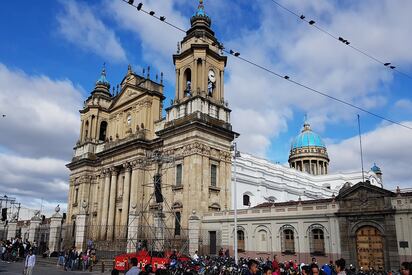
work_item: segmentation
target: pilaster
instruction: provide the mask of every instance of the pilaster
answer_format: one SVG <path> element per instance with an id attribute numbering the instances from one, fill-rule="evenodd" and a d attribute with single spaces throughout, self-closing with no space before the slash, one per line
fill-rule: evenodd
<path id="1" fill-rule="evenodd" d="M 193 211 L 193 216 L 192 214 L 189 218 L 189 224 L 188 228 L 189 232 L 189 254 L 193 256 L 195 252 L 199 250 L 200 227 L 200 218 L 197 216 L 195 211 Z"/>

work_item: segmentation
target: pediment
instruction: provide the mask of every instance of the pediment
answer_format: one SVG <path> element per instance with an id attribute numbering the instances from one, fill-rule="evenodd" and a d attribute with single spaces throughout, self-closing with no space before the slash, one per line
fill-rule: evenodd
<path id="1" fill-rule="evenodd" d="M 336 200 L 356 200 L 361 199 L 365 197 L 373 198 L 382 197 L 391 197 L 396 195 L 392 192 L 388 190 L 372 185 L 368 182 L 364 183 L 365 182 L 359 182 L 353 186 L 348 188 L 344 190 L 341 190 L 339 194 L 336 198 Z"/>
<path id="2" fill-rule="evenodd" d="M 133 100 L 142 94 L 142 92 L 132 88 L 133 87 L 126 87 L 126 88 L 123 92 L 119 94 L 111 107 L 111 109 L 114 109 L 129 102 Z"/>

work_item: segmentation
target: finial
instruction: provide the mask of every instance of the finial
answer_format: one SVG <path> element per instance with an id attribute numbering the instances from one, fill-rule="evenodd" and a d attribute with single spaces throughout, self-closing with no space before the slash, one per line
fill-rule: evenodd
<path id="1" fill-rule="evenodd" d="M 306 112 L 304 118 L 303 131 L 311 130 L 310 129 L 310 125 L 308 121 L 308 116 Z"/>
<path id="2" fill-rule="evenodd" d="M 145 72 L 145 68 L 143 68 L 142 71 L 142 75 L 144 78 Z"/>
<path id="3" fill-rule="evenodd" d="M 132 68 L 130 64 L 128 66 L 128 72 L 127 73 L 128 75 L 133 73 L 132 70 Z"/>
<path id="4" fill-rule="evenodd" d="M 117 88 L 116 93 L 117 95 L 119 91 L 119 84 L 117 84 Z"/>
<path id="5" fill-rule="evenodd" d="M 160 84 L 163 84 L 163 72 L 161 72 Z"/>
<path id="6" fill-rule="evenodd" d="M 177 42 L 177 52 L 179 55 L 180 51 L 180 42 Z"/>
<path id="7" fill-rule="evenodd" d="M 101 75 L 106 76 L 106 70 L 105 63 L 104 61 Z"/>
<path id="8" fill-rule="evenodd" d="M 204 9 L 204 7 L 203 0 L 199 0 L 198 8 L 196 14 L 194 15 L 199 16 L 206 16 Z"/>
<path id="9" fill-rule="evenodd" d="M 150 79 L 150 66 L 148 66 L 147 71 L 147 78 Z"/>
<path id="10" fill-rule="evenodd" d="M 157 83 L 158 80 L 158 75 L 157 73 L 155 77 Z"/>

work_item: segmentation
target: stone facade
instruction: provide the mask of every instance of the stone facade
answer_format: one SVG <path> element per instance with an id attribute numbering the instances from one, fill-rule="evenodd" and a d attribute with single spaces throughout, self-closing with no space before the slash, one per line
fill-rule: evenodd
<path id="1" fill-rule="evenodd" d="M 76 145 L 73 159 L 67 166 L 70 170 L 70 189 L 68 199 L 68 214 L 67 223 L 76 228 L 76 246 L 84 247 L 86 239 L 101 241 L 128 240 L 127 249 L 132 250 L 131 237 L 136 242 L 139 232 L 150 231 L 147 226 L 153 227 L 158 223 L 180 235 L 180 228 L 187 229 L 189 217 L 193 211 L 201 214 L 211 211 L 228 210 L 230 206 L 231 152 L 231 143 L 235 136 L 230 123 L 230 110 L 224 99 L 224 72 L 227 58 L 220 53 L 220 44 L 210 27 L 211 22 L 200 3 L 198 12 L 191 19 L 191 27 L 181 42 L 179 51 L 173 56 L 176 72 L 176 86 L 175 97 L 170 107 L 166 108 L 166 118 L 161 118 L 164 101 L 162 75 L 159 82 L 150 78 L 150 68 L 142 75 L 135 73 L 130 66 L 117 91 L 111 93 L 105 68 L 80 113 L 81 121 L 80 138 Z M 162 203 L 155 191 L 160 185 Z M 166 230 L 162 233 L 167 235 L 170 230 Z"/>
<path id="2" fill-rule="evenodd" d="M 376 269 L 397 270 L 400 262 L 410 260 L 412 256 L 410 247 L 412 243 L 411 225 L 412 207 L 412 192 L 392 192 L 366 182 L 357 184 L 351 187 L 347 185 L 342 188 L 338 196 L 329 199 L 307 200 L 300 200 L 282 203 L 265 203 L 253 208 L 238 211 L 238 246 L 240 250 L 240 256 L 265 257 L 270 257 L 277 254 L 281 260 L 295 259 L 302 262 L 310 262 L 311 257 L 316 257 L 319 262 L 327 263 L 340 257 L 345 258 L 348 264 L 353 264 L 358 268 L 362 266 L 367 269 L 370 265 Z M 233 252 L 234 225 L 233 211 L 223 211 L 216 213 L 207 213 L 201 219 L 199 245 L 191 249 L 199 249 L 204 253 L 209 253 L 213 246 L 228 248 Z M 219 234 L 222 238 L 211 245 L 210 232 Z"/>

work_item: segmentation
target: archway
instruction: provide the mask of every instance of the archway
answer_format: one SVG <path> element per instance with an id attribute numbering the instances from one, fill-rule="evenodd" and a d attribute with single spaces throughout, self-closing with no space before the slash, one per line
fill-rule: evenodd
<path id="1" fill-rule="evenodd" d="M 106 139 L 107 123 L 106 121 L 102 121 L 100 125 L 99 138 L 100 141 L 105 141 Z"/>
<path id="2" fill-rule="evenodd" d="M 363 226 L 356 231 L 356 242 L 357 256 L 358 266 L 364 269 L 374 268 L 375 270 L 384 269 L 384 242 L 383 237 L 380 231 L 376 228 L 372 226 Z"/>

